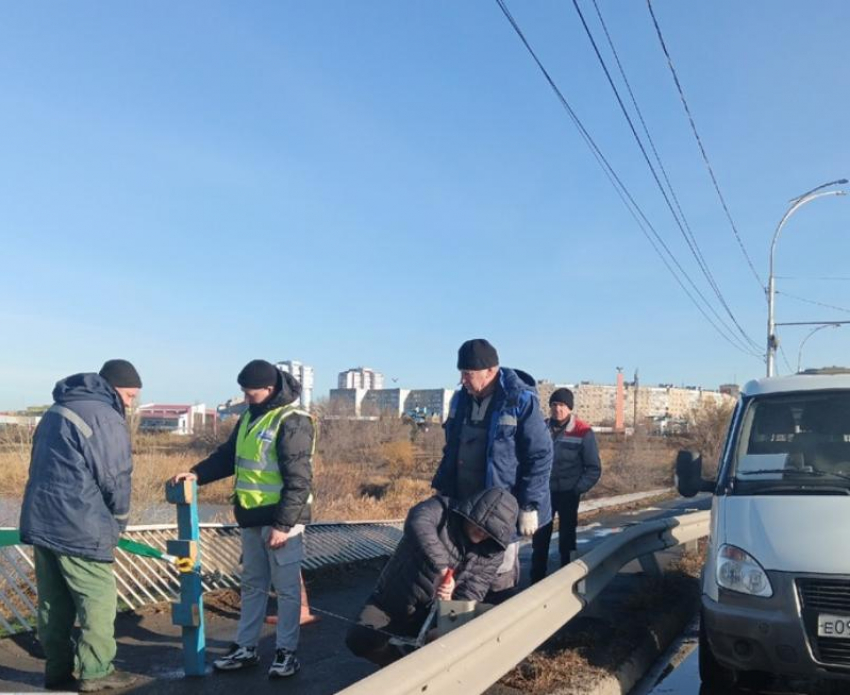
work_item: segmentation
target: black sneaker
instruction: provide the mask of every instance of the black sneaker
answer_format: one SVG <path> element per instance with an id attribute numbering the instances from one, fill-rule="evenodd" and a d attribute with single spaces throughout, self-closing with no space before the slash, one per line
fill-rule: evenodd
<path id="1" fill-rule="evenodd" d="M 44 685 L 45 690 L 74 691 L 78 690 L 78 683 L 75 677 L 71 674 L 62 677 L 46 678 Z"/>
<path id="2" fill-rule="evenodd" d="M 79 683 L 79 692 L 95 692 L 103 690 L 116 690 L 128 688 L 138 680 L 138 676 L 121 671 L 116 670 L 108 675 L 100 678 L 92 679 L 82 679 Z"/>
<path id="3" fill-rule="evenodd" d="M 278 678 L 292 676 L 300 670 L 300 663 L 295 654 L 295 653 L 286 649 L 281 648 L 276 650 L 275 654 L 275 658 L 269 670 L 268 674 L 270 678 Z"/>
<path id="4" fill-rule="evenodd" d="M 256 665 L 259 661 L 259 657 L 257 653 L 256 647 L 242 647 L 235 643 L 231 645 L 229 652 L 222 657 L 214 660 L 213 665 L 216 670 L 223 671 L 229 671 L 241 669 L 245 667 Z"/>

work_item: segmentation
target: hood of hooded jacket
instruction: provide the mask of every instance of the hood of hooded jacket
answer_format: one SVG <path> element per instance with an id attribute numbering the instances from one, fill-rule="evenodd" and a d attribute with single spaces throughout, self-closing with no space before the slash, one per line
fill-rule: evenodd
<path id="1" fill-rule="evenodd" d="M 509 545 L 515 534 L 518 512 L 518 503 L 511 493 L 506 490 L 498 488 L 490 488 L 473 496 L 454 510 L 458 514 L 482 529 L 503 549 Z"/>
<path id="2" fill-rule="evenodd" d="M 507 397 L 515 397 L 522 391 L 530 391 L 536 393 L 536 385 L 533 377 L 524 371 L 503 367 L 501 366 L 499 376 L 500 384 Z"/>
<path id="3" fill-rule="evenodd" d="M 255 405 L 249 406 L 251 421 L 273 409 L 286 406 L 296 401 L 300 396 L 302 388 L 299 382 L 290 374 L 278 370 L 276 390 L 271 398 L 263 403 Z"/>
<path id="4" fill-rule="evenodd" d="M 123 403 L 115 390 L 106 379 L 95 373 L 78 373 L 70 376 L 56 383 L 52 396 L 56 404 L 65 405 L 78 401 L 98 401 L 111 407 L 124 417 L 125 411 Z"/>
<path id="5" fill-rule="evenodd" d="M 512 370 L 514 373 L 525 386 L 529 387 L 536 392 L 536 381 L 533 376 L 526 372 L 522 370 L 514 368 Z"/>

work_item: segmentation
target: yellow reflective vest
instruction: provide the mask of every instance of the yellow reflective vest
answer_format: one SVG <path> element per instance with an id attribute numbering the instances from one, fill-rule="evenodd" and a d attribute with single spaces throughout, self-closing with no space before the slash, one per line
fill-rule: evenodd
<path id="1" fill-rule="evenodd" d="M 280 427 L 285 419 L 295 413 L 313 419 L 308 412 L 294 406 L 289 405 L 270 410 L 250 424 L 250 411 L 246 411 L 240 420 L 236 443 L 235 484 L 235 495 L 241 508 L 248 509 L 275 504 L 279 502 L 284 481 L 279 467 L 276 443 Z M 311 455 L 315 454 L 316 440 L 314 435 Z"/>

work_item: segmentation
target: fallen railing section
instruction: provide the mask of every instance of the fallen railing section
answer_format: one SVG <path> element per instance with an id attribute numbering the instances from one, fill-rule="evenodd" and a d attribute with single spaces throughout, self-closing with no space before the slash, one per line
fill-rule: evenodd
<path id="1" fill-rule="evenodd" d="M 307 570 L 386 557 L 391 554 L 401 537 L 402 522 L 353 522 L 349 523 L 315 523 L 307 526 L 305 559 L 302 567 Z M 13 545 L 0 548 L 0 629 L 5 635 L 34 630 L 36 614 L 36 590 L 31 546 Z M 155 559 L 133 554 L 116 549 L 114 566 L 120 609 L 131 610 L 149 604 L 175 601 L 180 595 L 180 574 L 174 565 Z M 200 537 L 202 563 L 201 582 L 204 591 L 227 588 L 238 589 L 241 549 L 239 529 L 235 525 L 201 524 Z M 167 541 L 176 539 L 177 525 L 129 526 L 123 536 L 167 553 Z"/>
<path id="2" fill-rule="evenodd" d="M 306 553 L 302 567 L 307 570 L 376 559 L 390 556 L 401 537 L 403 520 L 336 523 L 322 522 L 308 525 L 306 529 Z M 13 634 L 34 629 L 36 612 L 36 591 L 31 547 L 23 545 L 0 546 L 0 634 Z M 116 549 L 114 566 L 120 609 L 131 610 L 154 603 L 174 601 L 180 594 L 180 574 L 172 564 Z M 238 589 L 240 582 L 241 544 L 238 526 L 230 524 L 199 524 L 202 562 L 201 582 L 204 591 L 229 588 Z M 177 524 L 131 525 L 123 536 L 167 553 L 167 541 L 176 539 Z M 670 488 L 581 501 L 579 508 L 580 513 L 630 504 L 671 492 Z"/>
<path id="3" fill-rule="evenodd" d="M 485 691 L 572 618 L 604 588 L 623 566 L 636 559 L 642 560 L 644 568 L 655 568 L 654 553 L 682 544 L 690 544 L 709 534 L 709 512 L 700 512 L 681 516 L 637 524 L 606 540 L 579 559 L 470 622 L 406 657 L 342 691 L 343 695 L 421 695 L 425 693 L 444 695 L 471 695 Z M 576 587 L 584 581 L 582 594 Z"/>

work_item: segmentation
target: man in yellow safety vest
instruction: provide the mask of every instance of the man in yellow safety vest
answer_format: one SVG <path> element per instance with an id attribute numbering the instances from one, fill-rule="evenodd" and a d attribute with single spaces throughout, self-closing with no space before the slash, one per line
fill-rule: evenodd
<path id="1" fill-rule="evenodd" d="M 300 600 L 300 568 L 304 552 L 303 539 L 304 525 L 310 521 L 312 462 L 316 441 L 314 417 L 296 405 L 302 388 L 295 378 L 263 360 L 253 360 L 242 369 L 237 378 L 248 406 L 228 440 L 207 458 L 193 467 L 189 473 L 179 473 L 173 480 L 196 479 L 200 486 L 230 476 L 235 476 L 234 507 L 236 520 L 241 530 L 243 565 L 241 581 L 241 612 L 235 642 L 224 656 L 214 661 L 215 670 L 232 671 L 259 664 L 257 647 L 266 611 L 268 593 L 272 583 L 277 594 L 278 614 L 275 657 L 269 671 L 270 678 L 291 676 L 301 668 L 295 653 L 299 636 Z"/>

